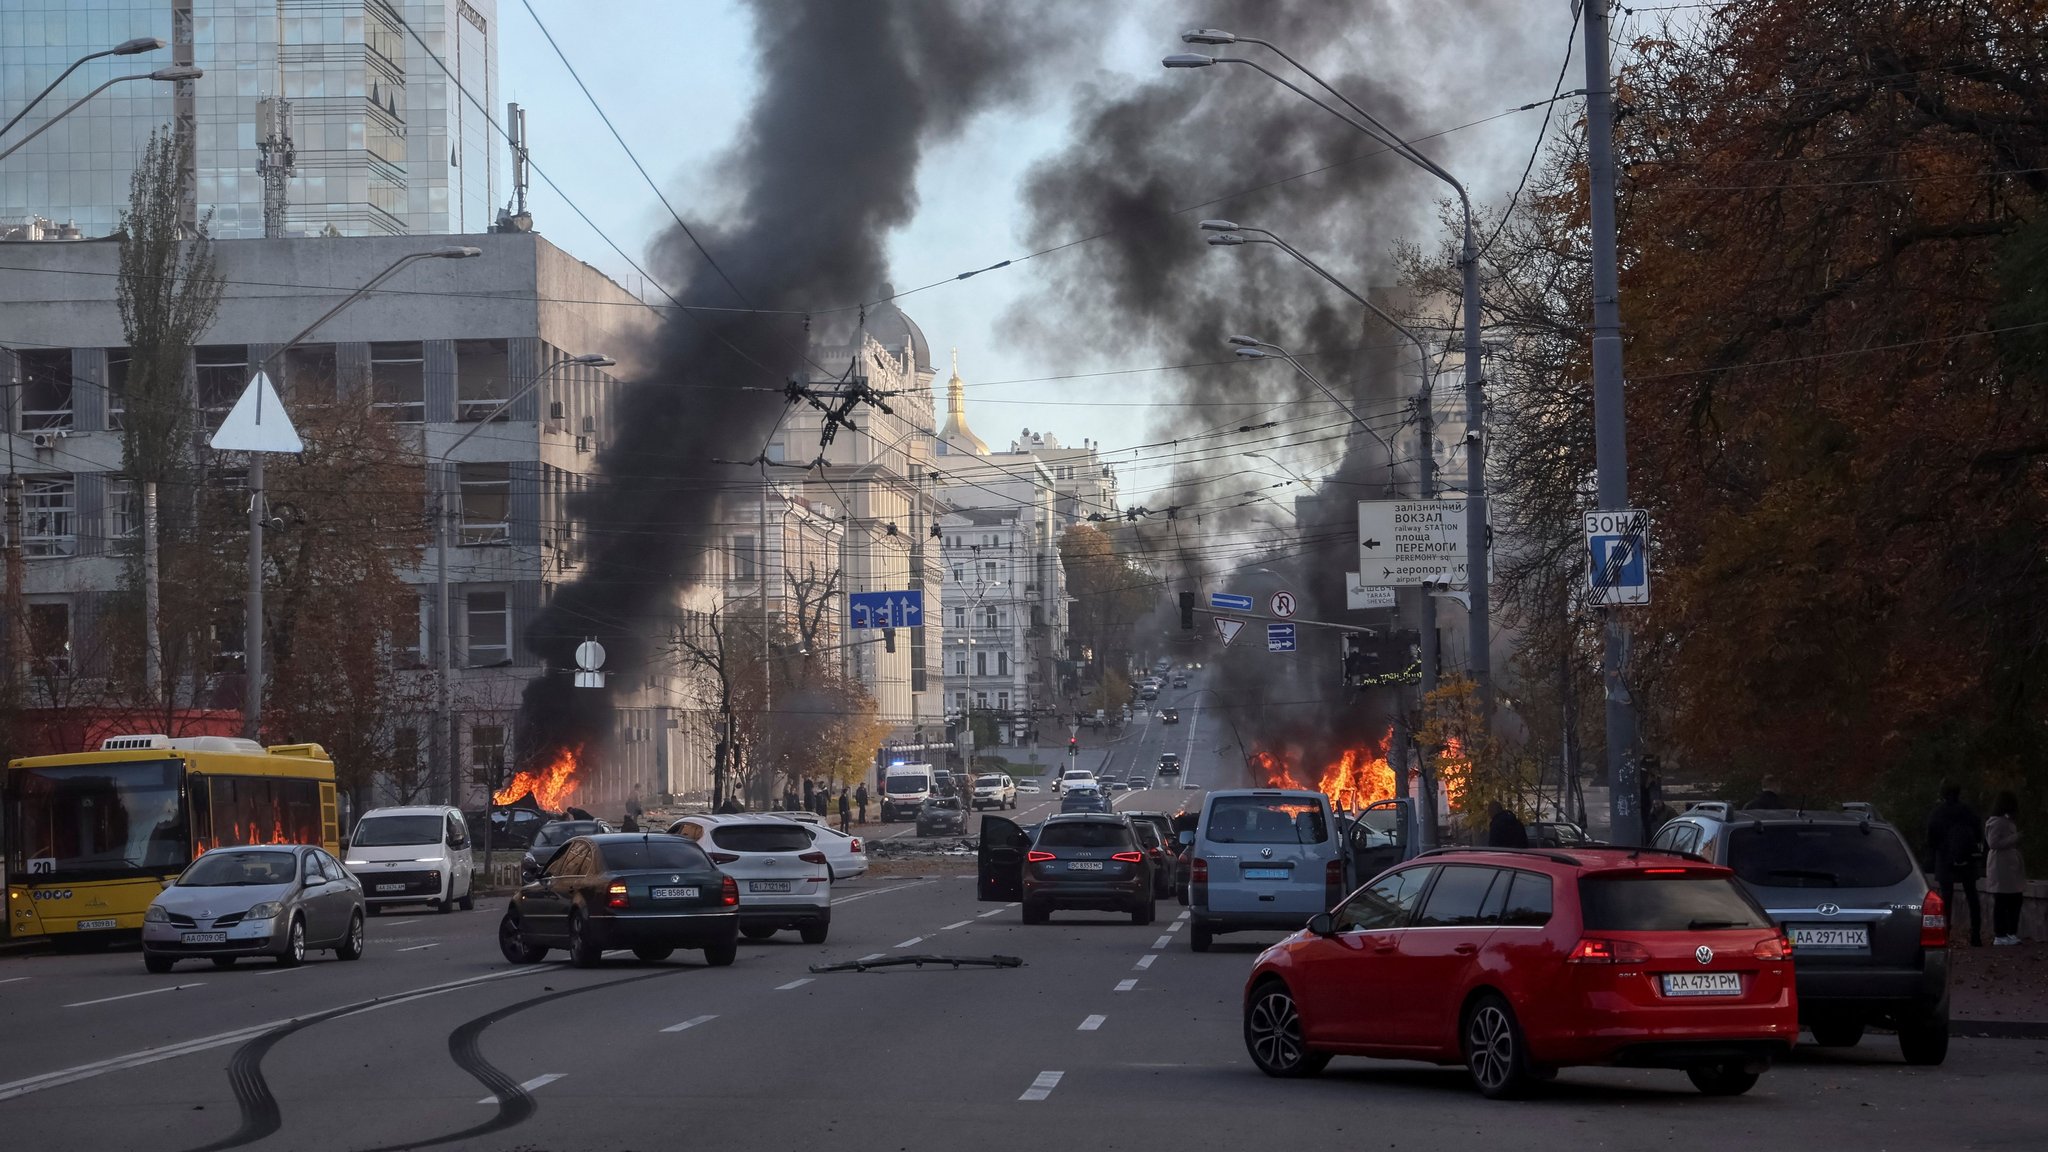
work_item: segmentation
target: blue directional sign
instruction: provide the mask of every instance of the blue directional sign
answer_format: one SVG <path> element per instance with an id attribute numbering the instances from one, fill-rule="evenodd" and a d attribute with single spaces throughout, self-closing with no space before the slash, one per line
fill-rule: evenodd
<path id="1" fill-rule="evenodd" d="M 1211 609 L 1242 611 L 1251 611 L 1253 604 L 1252 597 L 1227 593 L 1213 592 L 1208 595 Z"/>
<path id="2" fill-rule="evenodd" d="M 1585 515 L 1588 583 L 1596 603 L 1608 605 L 1649 603 L 1649 572 L 1647 562 L 1649 530 L 1646 512 L 1638 508 L 1590 512 Z"/>
<path id="3" fill-rule="evenodd" d="M 923 592 L 906 590 L 857 593 L 849 594 L 849 626 L 854 629 L 877 629 L 921 626 L 923 613 Z"/>
<path id="4" fill-rule="evenodd" d="M 1296 625 L 1291 623 L 1281 624 L 1276 623 L 1267 625 L 1268 651 L 1291 653 L 1296 651 Z"/>

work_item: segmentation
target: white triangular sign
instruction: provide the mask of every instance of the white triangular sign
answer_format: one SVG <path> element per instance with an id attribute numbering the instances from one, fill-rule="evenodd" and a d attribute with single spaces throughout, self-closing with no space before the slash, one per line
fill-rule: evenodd
<path id="1" fill-rule="evenodd" d="M 1225 648 L 1229 645 L 1242 628 L 1244 621 L 1237 619 L 1224 617 L 1216 617 L 1215 624 L 1219 635 Z"/>
<path id="2" fill-rule="evenodd" d="M 266 373 L 259 371 L 254 376 L 210 441 L 211 447 L 221 450 L 275 453 L 297 453 L 303 451 L 303 445 Z"/>

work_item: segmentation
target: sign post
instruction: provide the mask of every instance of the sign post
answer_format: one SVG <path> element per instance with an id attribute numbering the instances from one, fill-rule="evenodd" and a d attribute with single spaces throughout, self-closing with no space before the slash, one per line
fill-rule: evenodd
<path id="1" fill-rule="evenodd" d="M 849 593 L 849 627 L 856 630 L 887 629 L 922 626 L 923 592 L 918 590 Z"/>
<path id="2" fill-rule="evenodd" d="M 1358 501 L 1360 579 L 1379 587 L 1418 586 L 1427 583 L 1468 583 L 1467 503 L 1461 499 Z"/>
<path id="3" fill-rule="evenodd" d="M 1362 574 L 1358 572 L 1346 573 L 1347 610 L 1393 609 L 1396 605 L 1395 590 L 1391 587 L 1366 585 L 1362 580 Z"/>

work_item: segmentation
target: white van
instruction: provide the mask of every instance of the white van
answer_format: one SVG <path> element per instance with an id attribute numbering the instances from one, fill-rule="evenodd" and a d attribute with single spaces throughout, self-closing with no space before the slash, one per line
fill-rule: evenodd
<path id="1" fill-rule="evenodd" d="M 450 806 L 382 807 L 365 812 L 355 826 L 344 854 L 344 865 L 361 884 L 366 907 L 373 916 L 386 905 L 429 904 L 445 914 L 458 904 L 466 911 L 473 907 L 473 864 L 470 840 L 462 811 Z"/>
<path id="2" fill-rule="evenodd" d="M 936 776 L 933 766 L 927 763 L 899 763 L 886 766 L 881 799 L 882 821 L 887 822 L 914 819 L 926 799 L 936 795 Z"/>

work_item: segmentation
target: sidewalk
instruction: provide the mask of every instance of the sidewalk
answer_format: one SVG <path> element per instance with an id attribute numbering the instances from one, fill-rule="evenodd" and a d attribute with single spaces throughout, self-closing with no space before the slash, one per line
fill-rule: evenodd
<path id="1" fill-rule="evenodd" d="M 1966 944 L 1950 946 L 1951 1017 L 1958 1035 L 2001 1035 L 2048 1039 L 2048 942 L 2032 941 L 2016 946 L 1972 948 Z"/>

